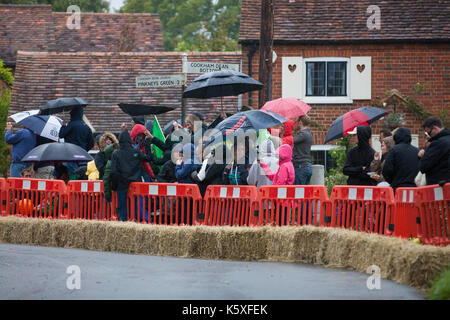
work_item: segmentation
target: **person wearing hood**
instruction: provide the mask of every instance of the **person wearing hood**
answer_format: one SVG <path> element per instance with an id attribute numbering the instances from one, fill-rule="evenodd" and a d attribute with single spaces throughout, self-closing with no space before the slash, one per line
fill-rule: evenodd
<path id="1" fill-rule="evenodd" d="M 287 144 L 293 147 L 294 143 L 293 135 L 293 131 L 295 124 L 296 123 L 292 120 L 288 120 L 288 121 L 284 123 L 283 128 L 283 133 L 282 144 Z"/>
<path id="2" fill-rule="evenodd" d="M 83 117 L 84 111 L 82 107 L 74 107 L 70 112 L 70 120 L 67 125 L 63 124 L 59 132 L 59 138 L 64 140 L 65 142 L 70 143 L 77 145 L 87 151 L 91 150 L 95 143 L 92 131 L 87 124 L 83 121 Z M 71 179 L 76 179 L 74 173 L 76 169 L 80 166 L 87 165 L 84 163 L 74 163 L 66 163 L 66 166 Z"/>
<path id="3" fill-rule="evenodd" d="M 419 149 L 411 145 L 411 134 L 409 128 L 400 127 L 395 132 L 393 137 L 395 142 L 395 146 L 391 148 L 386 157 L 383 168 L 382 173 L 386 181 L 393 187 L 394 191 L 400 187 L 416 187 L 415 178 L 419 171 L 419 159 L 418 155 Z"/>
<path id="4" fill-rule="evenodd" d="M 192 172 L 198 170 L 200 162 L 197 158 L 195 152 L 195 148 L 193 144 L 189 143 L 184 145 L 179 154 L 180 158 L 176 161 L 175 174 L 176 179 L 180 183 L 184 183 L 195 184 L 191 176 Z"/>
<path id="5" fill-rule="evenodd" d="M 6 129 L 4 137 L 6 143 L 12 145 L 10 172 L 10 177 L 20 178 L 22 170 L 30 166 L 30 164 L 22 162 L 22 158 L 30 151 L 36 146 L 36 135 L 30 130 L 26 128 L 19 130 L 15 133 L 12 132 L 12 123 L 8 122 L 6 125 Z"/>
<path id="6" fill-rule="evenodd" d="M 144 125 L 136 124 L 132 129 L 130 136 L 132 140 L 132 144 L 136 150 L 140 150 L 144 154 L 151 155 L 151 145 L 150 134 Z M 154 170 L 148 162 L 142 161 L 142 176 L 145 182 L 149 182 L 155 177 Z"/>
<path id="7" fill-rule="evenodd" d="M 99 173 L 99 179 L 102 180 L 104 172 L 104 168 L 107 162 L 108 161 L 104 152 L 105 148 L 111 144 L 117 144 L 118 146 L 118 140 L 116 136 L 112 133 L 110 132 L 105 132 L 99 139 L 98 141 L 99 151 L 96 155 L 94 161 L 95 161 L 95 165 Z"/>
<path id="8" fill-rule="evenodd" d="M 272 181 L 272 185 L 293 185 L 295 178 L 295 172 L 294 167 L 292 163 L 292 156 L 293 152 L 291 147 L 287 144 L 283 144 L 275 151 L 279 158 L 279 165 L 278 170 L 274 173 L 270 168 L 268 164 L 263 161 L 260 161 L 261 168 L 263 169 L 267 178 Z"/>
<path id="9" fill-rule="evenodd" d="M 278 160 L 275 154 L 275 149 L 273 144 L 271 140 L 264 140 L 258 147 L 258 156 L 255 160 L 250 169 L 247 179 L 247 183 L 250 185 L 255 185 L 259 189 L 263 185 L 272 185 L 272 180 L 267 177 L 264 170 L 262 169 L 260 164 L 261 162 L 267 164 L 272 172 L 277 172 L 279 167 Z"/>
<path id="10" fill-rule="evenodd" d="M 424 122 L 422 126 L 429 137 L 430 137 L 428 141 L 430 143 L 427 149 L 419 151 L 420 163 L 420 171 L 426 175 L 426 181 L 427 185 L 438 184 L 442 184 L 442 182 L 450 182 L 450 130 L 443 127 L 442 122 L 436 117 L 429 117 Z"/>
<path id="11" fill-rule="evenodd" d="M 376 185 L 376 181 L 370 178 L 370 176 L 366 173 L 370 172 L 370 166 L 375 154 L 375 150 L 371 147 L 369 142 L 372 132 L 370 126 L 364 125 L 356 127 L 357 135 L 357 146 L 349 150 L 346 156 L 346 159 L 343 168 L 343 174 L 348 176 L 347 185 Z"/>
<path id="12" fill-rule="evenodd" d="M 131 182 L 141 182 L 142 172 L 142 161 L 150 162 L 151 158 L 150 156 L 141 152 L 140 150 L 133 147 L 131 137 L 128 131 L 124 129 L 119 136 L 119 149 L 113 152 L 111 160 L 111 177 L 114 188 L 113 190 L 117 190 L 118 201 L 119 205 L 119 221 L 126 221 L 127 217 L 127 195 L 129 186 Z"/>

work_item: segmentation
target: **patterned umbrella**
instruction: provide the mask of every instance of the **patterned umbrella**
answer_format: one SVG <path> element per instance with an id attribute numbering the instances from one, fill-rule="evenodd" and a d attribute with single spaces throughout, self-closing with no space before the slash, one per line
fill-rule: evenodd
<path id="1" fill-rule="evenodd" d="M 17 113 L 10 116 L 16 123 L 21 125 L 29 129 L 38 135 L 52 140 L 54 141 L 58 141 L 59 135 L 59 131 L 62 125 L 62 121 L 59 117 L 44 115 L 38 115 L 39 110 L 30 110 Z"/>

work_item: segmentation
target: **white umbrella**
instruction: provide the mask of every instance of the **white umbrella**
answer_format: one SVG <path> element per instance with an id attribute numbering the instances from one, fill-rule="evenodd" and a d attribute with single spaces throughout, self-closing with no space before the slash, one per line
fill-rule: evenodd
<path id="1" fill-rule="evenodd" d="M 29 129 L 38 135 L 50 139 L 54 141 L 58 141 L 59 136 L 59 132 L 62 125 L 62 120 L 56 116 L 42 115 L 38 115 L 39 110 L 29 110 L 14 114 L 10 116 L 16 123 L 21 125 Z"/>

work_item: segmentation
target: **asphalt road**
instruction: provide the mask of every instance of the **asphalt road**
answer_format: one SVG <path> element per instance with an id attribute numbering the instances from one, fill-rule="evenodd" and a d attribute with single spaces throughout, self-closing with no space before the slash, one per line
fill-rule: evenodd
<path id="1" fill-rule="evenodd" d="M 329 299 L 333 300 L 374 299 L 424 299 L 424 294 L 416 289 L 381 278 L 380 289 L 368 290 L 367 279 L 371 275 L 342 269 L 334 269 L 311 265 L 290 263 L 222 261 L 124 254 L 73 249 L 16 245 L 0 244 L 0 299 L 38 300 L 42 299 L 83 300 L 88 299 L 163 300 L 278 300 Z"/>

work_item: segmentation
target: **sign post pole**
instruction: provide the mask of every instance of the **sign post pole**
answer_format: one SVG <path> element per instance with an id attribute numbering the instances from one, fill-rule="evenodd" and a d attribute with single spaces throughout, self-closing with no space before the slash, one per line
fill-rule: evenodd
<path id="1" fill-rule="evenodd" d="M 187 54 L 183 52 L 182 59 L 182 75 L 183 79 L 182 84 L 182 90 L 181 95 L 182 93 L 181 100 L 181 116 L 182 126 L 185 126 L 186 110 L 186 102 L 184 97 L 183 99 L 183 94 L 186 88 L 187 78 Z"/>

